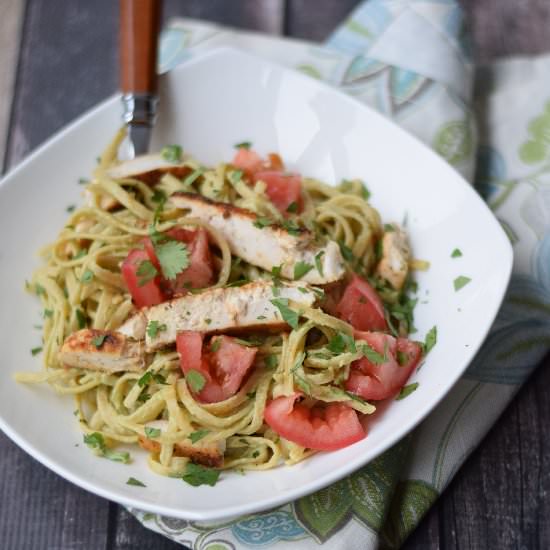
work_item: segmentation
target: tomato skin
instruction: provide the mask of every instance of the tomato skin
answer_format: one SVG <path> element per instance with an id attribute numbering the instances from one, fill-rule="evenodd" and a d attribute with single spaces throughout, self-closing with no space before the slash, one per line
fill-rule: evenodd
<path id="1" fill-rule="evenodd" d="M 340 318 L 350 323 L 356 330 L 363 331 L 385 331 L 388 329 L 384 314 L 384 308 L 381 300 L 372 286 L 365 280 L 355 273 L 347 286 L 341 299 L 337 306 L 336 311 Z"/>
<path id="2" fill-rule="evenodd" d="M 149 256 L 145 250 L 134 249 L 129 252 L 121 267 L 121 274 L 132 297 L 134 304 L 139 308 L 156 305 L 164 301 L 165 297 L 161 290 L 159 277 L 156 277 L 150 281 L 140 286 L 139 283 L 140 278 L 137 274 L 137 270 L 143 261 L 149 260 Z"/>
<path id="3" fill-rule="evenodd" d="M 236 342 L 234 338 L 224 335 L 214 337 L 211 342 L 217 341 L 216 351 L 208 351 L 203 348 L 203 334 L 189 331 L 178 333 L 176 340 L 177 351 L 180 355 L 180 365 L 184 373 L 195 370 L 201 373 L 205 379 L 205 384 L 203 388 L 197 395 L 202 402 L 211 403 L 222 401 L 237 393 L 243 381 L 254 362 L 258 348 L 244 346 Z"/>
<path id="4" fill-rule="evenodd" d="M 234 157 L 232 164 L 237 168 L 244 171 L 248 176 L 252 176 L 256 172 L 264 167 L 264 162 L 259 154 L 252 150 L 244 147 L 240 147 Z"/>
<path id="5" fill-rule="evenodd" d="M 281 213 L 288 215 L 288 207 L 293 203 L 297 203 L 297 214 L 303 211 L 303 199 L 301 193 L 301 177 L 296 174 L 288 174 L 282 171 L 268 170 L 256 172 L 254 175 L 254 181 L 263 181 L 266 185 L 266 193 L 268 197 Z"/>
<path id="6" fill-rule="evenodd" d="M 382 355 L 387 354 L 387 361 L 379 365 L 372 363 L 365 357 L 352 363 L 350 374 L 345 384 L 346 390 L 356 394 L 366 400 L 382 400 L 393 396 L 403 387 L 418 364 L 422 354 L 422 349 L 420 345 L 405 338 L 395 338 L 389 335 L 381 333 L 355 331 L 354 336 L 356 340 L 364 340 L 376 351 Z M 404 365 L 400 365 L 397 359 L 398 352 L 406 355 L 406 361 Z"/>
<path id="7" fill-rule="evenodd" d="M 365 430 L 359 421 L 356 411 L 341 403 L 330 403 L 324 407 L 315 406 L 311 409 L 301 404 L 295 402 L 301 394 L 295 394 L 288 397 L 282 396 L 271 401 L 267 404 L 264 415 L 266 423 L 281 436 L 290 441 L 307 448 L 323 451 L 332 451 L 348 446 L 362 439 L 366 436 Z"/>

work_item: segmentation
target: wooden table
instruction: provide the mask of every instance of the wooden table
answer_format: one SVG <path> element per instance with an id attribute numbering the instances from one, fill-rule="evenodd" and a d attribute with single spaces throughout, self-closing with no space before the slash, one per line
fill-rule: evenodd
<path id="1" fill-rule="evenodd" d="M 113 0 L 0 0 L 0 154 L 7 139 L 4 169 L 11 167 L 59 128 L 117 90 L 117 2 Z M 522 390 L 406 544 L 408 549 L 449 548 L 549 548 L 550 541 L 550 440 L 547 429 L 550 422 L 550 363 L 548 359 Z M 171 541 L 147 530 L 118 505 L 85 492 L 48 471 L 0 433 L 0 549 L 155 549 L 182 548 Z M 221 22 L 227 25 L 320 40 L 359 2 L 350 0 L 166 0 L 165 17 L 183 15 Z M 550 0 L 461 0 L 471 22 L 479 59 L 485 61 L 500 55 L 550 51 Z"/>

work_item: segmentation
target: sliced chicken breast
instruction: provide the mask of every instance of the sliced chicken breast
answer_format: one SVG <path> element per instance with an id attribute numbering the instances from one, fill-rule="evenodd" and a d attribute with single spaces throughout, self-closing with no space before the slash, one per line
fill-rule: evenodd
<path id="1" fill-rule="evenodd" d="M 391 284 L 394 289 L 399 290 L 403 287 L 408 273 L 408 266 L 411 255 L 410 249 L 406 233 L 396 224 L 391 224 L 392 230 L 385 232 L 382 238 L 382 256 L 376 268 L 376 273 Z"/>
<path id="2" fill-rule="evenodd" d="M 59 353 L 59 361 L 66 366 L 111 372 L 128 371 L 141 372 L 147 365 L 143 342 L 131 340 L 119 332 L 90 329 L 83 329 L 68 336 L 65 341 Z"/>
<path id="3" fill-rule="evenodd" d="M 310 288 L 299 283 L 281 283 L 276 285 L 271 281 L 259 280 L 240 287 L 220 288 L 205 291 L 199 294 L 190 294 L 143 310 L 124 323 L 117 331 L 138 341 L 145 338 L 147 351 L 153 351 L 175 342 L 177 333 L 183 331 L 192 331 L 208 333 L 222 332 L 233 329 L 267 329 L 284 328 L 286 324 L 278 308 L 270 301 L 278 298 L 287 299 L 305 306 L 312 306 L 317 298 L 315 292 Z M 153 338 L 146 330 L 146 325 L 154 320 L 158 329 Z"/>
<path id="4" fill-rule="evenodd" d="M 164 174 L 169 173 L 179 178 L 184 177 L 192 172 L 192 168 L 180 162 L 176 163 L 167 160 L 159 153 L 138 156 L 132 159 L 120 163 L 108 169 L 107 174 L 110 178 L 117 179 L 133 178 L 144 182 L 150 185 L 156 184 Z"/>
<path id="5" fill-rule="evenodd" d="M 172 203 L 178 208 L 189 211 L 189 215 L 207 222 L 223 234 L 227 240 L 233 254 L 252 264 L 268 271 L 277 266 L 282 266 L 282 276 L 288 279 L 294 279 L 295 266 L 300 263 L 306 264 L 312 268 L 299 279 L 312 284 L 326 284 L 342 278 L 345 273 L 344 261 L 339 248 L 335 241 L 319 247 L 314 241 L 314 235 L 306 229 L 302 229 L 297 235 L 291 234 L 283 227 L 277 224 L 262 226 L 262 220 L 254 213 L 227 203 L 215 202 L 195 194 L 185 193 L 177 193 L 171 196 Z M 316 268 L 316 257 L 321 266 L 321 271 Z"/>

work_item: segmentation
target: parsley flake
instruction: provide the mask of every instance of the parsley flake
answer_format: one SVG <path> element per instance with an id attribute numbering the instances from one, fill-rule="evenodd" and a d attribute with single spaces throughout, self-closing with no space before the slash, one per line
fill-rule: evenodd
<path id="1" fill-rule="evenodd" d="M 202 169 L 196 169 L 184 179 L 182 183 L 184 187 L 190 187 L 198 178 L 204 174 L 204 170 Z"/>
<path id="2" fill-rule="evenodd" d="M 186 245 L 178 241 L 173 241 L 171 240 L 165 243 L 154 246 L 156 255 L 161 267 L 162 272 L 165 278 L 170 280 L 174 280 L 178 274 L 185 270 L 189 265 L 189 254 Z"/>
<path id="3" fill-rule="evenodd" d="M 405 366 L 409 360 L 409 355 L 405 352 L 401 351 L 397 351 L 396 356 L 399 366 Z"/>
<path id="4" fill-rule="evenodd" d="M 277 298 L 269 301 L 275 306 L 276 306 L 281 314 L 283 320 L 286 322 L 294 329 L 298 328 L 299 314 L 290 308 L 289 307 L 289 300 L 286 298 Z"/>
<path id="5" fill-rule="evenodd" d="M 131 477 L 130 476 L 126 483 L 127 485 L 143 487 L 146 487 L 146 485 L 142 482 L 135 478 Z"/>
<path id="6" fill-rule="evenodd" d="M 167 325 L 165 324 L 160 324 L 159 321 L 155 320 L 151 320 L 148 324 L 146 329 L 147 335 L 151 338 L 156 338 L 159 332 L 167 330 Z"/>
<path id="7" fill-rule="evenodd" d="M 344 259 L 349 262 L 354 262 L 355 258 L 351 249 L 351 248 L 346 245 L 343 241 L 339 240 L 338 243 L 341 253 Z"/>
<path id="8" fill-rule="evenodd" d="M 294 201 L 290 203 L 286 209 L 286 212 L 291 213 L 296 213 L 298 210 L 298 206 L 297 202 Z"/>
<path id="9" fill-rule="evenodd" d="M 361 351 L 368 361 L 376 365 L 380 365 L 384 363 L 387 359 L 386 354 L 382 355 L 371 347 L 370 345 L 366 344 L 361 347 Z"/>
<path id="10" fill-rule="evenodd" d="M 54 313 L 52 309 L 45 308 L 43 314 L 45 319 L 46 318 L 52 318 Z"/>
<path id="11" fill-rule="evenodd" d="M 295 236 L 299 236 L 301 233 L 302 229 L 294 222 L 290 220 L 286 220 L 281 223 L 281 227 L 286 230 L 289 234 Z"/>
<path id="12" fill-rule="evenodd" d="M 192 369 L 186 373 L 185 378 L 188 384 L 192 391 L 196 393 L 200 393 L 206 384 L 206 380 L 204 376 L 198 371 L 194 369 Z"/>
<path id="13" fill-rule="evenodd" d="M 87 269 L 88 270 L 85 270 L 81 277 L 80 281 L 84 284 L 88 284 L 89 283 L 93 280 L 94 276 L 94 274 L 91 270 Z"/>
<path id="14" fill-rule="evenodd" d="M 312 270 L 314 266 L 310 264 L 300 261 L 294 265 L 294 280 L 297 280 L 301 278 L 307 274 L 308 272 Z"/>
<path id="15" fill-rule="evenodd" d="M 322 258 L 325 253 L 325 251 L 321 250 L 315 257 L 315 265 L 318 272 L 321 276 L 322 278 L 324 275 L 323 271 Z"/>
<path id="16" fill-rule="evenodd" d="M 457 248 L 455 248 L 451 254 L 451 257 L 454 258 L 462 257 L 463 255 L 461 250 Z"/>
<path id="17" fill-rule="evenodd" d="M 247 141 L 243 141 L 234 145 L 235 148 L 238 149 L 245 149 L 249 150 L 250 149 L 252 145 L 251 142 Z"/>
<path id="18" fill-rule="evenodd" d="M 253 223 L 254 226 L 261 229 L 268 227 L 274 224 L 274 221 L 270 220 L 269 218 L 263 217 L 258 217 Z"/>
<path id="19" fill-rule="evenodd" d="M 154 428 L 146 426 L 144 429 L 144 431 L 148 439 L 149 438 L 150 439 L 159 437 L 161 434 L 161 430 L 157 428 Z"/>
<path id="20" fill-rule="evenodd" d="M 272 369 L 276 368 L 277 367 L 279 362 L 277 356 L 275 355 L 269 355 L 265 357 L 264 361 L 267 368 Z"/>
<path id="21" fill-rule="evenodd" d="M 138 386 L 143 387 L 153 381 L 159 384 L 166 384 L 166 380 L 165 377 L 158 373 L 155 373 L 151 371 L 147 371 L 138 381 Z"/>
<path id="22" fill-rule="evenodd" d="M 78 180 L 78 184 L 83 185 L 87 185 L 89 182 L 89 180 L 85 178 L 79 178 Z"/>
<path id="23" fill-rule="evenodd" d="M 179 145 L 170 145 L 164 147 L 161 151 L 161 155 L 163 159 L 169 162 L 174 163 L 178 163 L 181 161 L 182 153 L 182 147 Z"/>
<path id="24" fill-rule="evenodd" d="M 32 356 L 34 356 L 38 354 L 42 351 L 43 348 L 41 347 L 34 347 L 36 348 L 32 348 L 31 351 Z"/>
<path id="25" fill-rule="evenodd" d="M 197 442 L 203 438 L 210 433 L 210 431 L 206 429 L 201 429 L 190 433 L 189 438 L 193 444 Z"/>
<path id="26" fill-rule="evenodd" d="M 456 291 L 458 291 L 471 282 L 471 278 L 470 278 L 466 276 L 460 276 L 456 278 L 455 278 L 453 283 L 455 292 Z"/>
<path id="27" fill-rule="evenodd" d="M 402 387 L 397 397 L 396 396 L 396 400 L 401 400 L 405 398 L 415 391 L 418 387 L 419 383 L 416 382 Z"/>
<path id="28" fill-rule="evenodd" d="M 94 337 L 91 341 L 94 346 L 98 349 L 102 346 L 107 336 L 106 334 L 98 334 L 98 335 Z"/>
<path id="29" fill-rule="evenodd" d="M 76 205 L 72 204 L 73 205 L 69 205 L 66 209 L 66 210 L 68 213 L 72 213 L 76 208 Z"/>
<path id="30" fill-rule="evenodd" d="M 425 355 L 426 353 L 427 355 L 436 344 L 437 342 L 437 327 L 435 326 L 430 329 L 426 335 L 424 344 L 423 345 Z"/>
<path id="31" fill-rule="evenodd" d="M 216 470 L 192 463 L 188 463 L 185 472 L 182 477 L 182 480 L 193 486 L 207 485 L 214 486 L 218 480 L 220 475 L 220 471 Z"/>
<path id="32" fill-rule="evenodd" d="M 98 455 L 117 462 L 121 462 L 127 464 L 130 460 L 130 454 L 127 452 L 117 452 L 108 448 L 101 433 L 97 432 L 92 432 L 94 433 L 84 435 L 83 439 L 85 444 Z"/>
<path id="33" fill-rule="evenodd" d="M 43 286 L 38 283 L 36 283 L 35 286 L 35 291 L 37 295 L 45 295 L 46 293 L 46 292 Z"/>

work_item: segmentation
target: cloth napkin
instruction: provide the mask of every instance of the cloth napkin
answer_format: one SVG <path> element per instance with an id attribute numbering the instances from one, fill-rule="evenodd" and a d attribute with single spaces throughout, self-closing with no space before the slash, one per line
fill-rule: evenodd
<path id="1" fill-rule="evenodd" d="M 270 511 L 218 523 L 187 521 L 130 510 L 144 525 L 194 549 L 216 550 L 240 548 L 314 549 L 323 544 L 332 549 L 398 548 L 432 505 L 550 347 L 550 56 L 528 59 L 515 59 L 476 69 L 472 63 L 461 10 L 455 0 L 369 0 L 360 5 L 323 45 L 229 30 L 196 21 L 177 20 L 162 33 L 161 70 L 167 70 L 200 51 L 222 45 L 236 46 L 326 81 L 383 113 L 425 142 L 473 183 L 489 204 L 513 243 L 515 257 L 513 277 L 506 300 L 487 340 L 466 373 L 435 411 L 408 437 L 356 473 L 316 493 Z"/>

